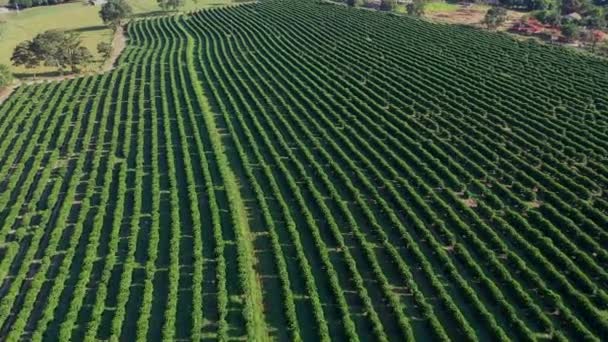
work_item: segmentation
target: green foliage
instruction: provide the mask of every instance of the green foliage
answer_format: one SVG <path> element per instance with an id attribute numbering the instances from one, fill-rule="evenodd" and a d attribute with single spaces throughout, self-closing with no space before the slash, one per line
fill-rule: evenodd
<path id="1" fill-rule="evenodd" d="M 585 13 L 583 18 L 581 24 L 589 28 L 596 29 L 602 29 L 606 28 L 608 19 L 608 11 L 607 11 L 601 7 L 593 7 Z"/>
<path id="2" fill-rule="evenodd" d="M 506 21 L 507 17 L 507 10 L 502 7 L 491 7 L 486 13 L 483 22 L 489 29 L 494 29 L 501 25 Z"/>
<path id="3" fill-rule="evenodd" d="M 426 0 L 414 0 L 412 1 L 406 5 L 406 8 L 408 15 L 420 17 L 424 15 L 425 14 Z"/>
<path id="4" fill-rule="evenodd" d="M 539 11 L 536 11 L 531 15 L 542 23 L 550 25 L 557 26 L 561 24 L 561 16 L 558 11 L 554 10 L 543 10 Z"/>
<path id="5" fill-rule="evenodd" d="M 130 44 L 113 70 L 105 74 L 20 86 L 0 107 L 0 281 L 0 321 L 6 341 L 71 341 L 224 340 L 353 341 L 599 340 L 608 333 L 608 323 L 599 307 L 608 305 L 607 281 L 608 205 L 603 197 L 608 171 L 605 162 L 608 64 L 595 58 L 468 27 L 433 24 L 392 15 L 296 0 L 268 0 L 255 4 L 129 22 L 126 28 Z M 34 44 L 46 48 L 54 33 Z"/>
<path id="6" fill-rule="evenodd" d="M 569 41 L 572 41 L 578 38 L 581 31 L 581 30 L 577 24 L 573 23 L 568 23 L 563 25 L 562 24 L 561 31 L 562 35 Z"/>
<path id="7" fill-rule="evenodd" d="M 176 10 L 179 8 L 183 7 L 185 4 L 185 0 L 157 0 L 158 4 L 159 7 L 164 10 Z"/>
<path id="8" fill-rule="evenodd" d="M 392 11 L 395 9 L 396 5 L 396 0 L 381 0 L 380 5 L 380 10 L 385 11 Z"/>
<path id="9" fill-rule="evenodd" d="M 8 85 L 12 82 L 13 78 L 13 76 L 8 66 L 4 65 L 5 64 L 0 64 L 0 88 L 2 88 Z"/>
<path id="10" fill-rule="evenodd" d="M 122 21 L 132 14 L 132 9 L 130 4 L 125 0 L 109 0 L 104 4 L 103 4 L 99 13 L 101 18 L 104 23 L 114 28 L 122 24 Z"/>
<path id="11" fill-rule="evenodd" d="M 592 4 L 591 0 L 561 0 L 560 7 L 561 13 L 565 15 L 572 13 L 584 13 L 591 8 Z"/>
<path id="12" fill-rule="evenodd" d="M 37 35 L 30 41 L 25 41 L 19 44 L 15 49 L 11 58 L 13 64 L 17 66 L 22 65 L 28 68 L 38 67 L 41 63 L 47 66 L 51 66 L 61 70 L 67 67 L 71 67 L 72 71 L 77 72 L 79 66 L 86 64 L 91 61 L 92 56 L 89 50 L 83 46 L 78 34 L 74 33 L 67 33 L 57 30 L 50 30 Z"/>
<path id="13" fill-rule="evenodd" d="M 21 65 L 25 66 L 27 68 L 33 68 L 39 65 L 42 57 L 37 55 L 32 46 L 32 41 L 25 41 L 18 44 L 14 50 L 11 59 L 14 65 L 18 66 Z"/>
<path id="14" fill-rule="evenodd" d="M 21 9 L 38 6 L 44 6 L 60 4 L 65 2 L 65 0 L 10 0 L 9 5 L 14 8 L 18 8 Z"/>

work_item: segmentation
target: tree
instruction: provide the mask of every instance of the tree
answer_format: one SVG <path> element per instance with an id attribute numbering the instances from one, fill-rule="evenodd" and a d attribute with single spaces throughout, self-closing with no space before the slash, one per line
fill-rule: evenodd
<path id="1" fill-rule="evenodd" d="M 52 66 L 61 69 L 63 56 L 62 57 L 62 52 L 73 45 L 73 41 L 77 39 L 76 34 L 72 34 L 68 37 L 63 31 L 55 30 L 49 30 L 35 36 L 31 43 L 30 48 L 39 61 L 43 63 L 47 66 Z"/>
<path id="2" fill-rule="evenodd" d="M 65 0 L 9 0 L 9 5 L 14 8 L 18 9 L 22 9 L 37 6 L 46 6 L 53 5 L 65 2 Z"/>
<path id="3" fill-rule="evenodd" d="M 29 69 L 34 68 L 39 65 L 41 60 L 36 54 L 32 48 L 32 41 L 25 41 L 18 44 L 14 50 L 11 59 L 13 65 L 18 66 L 24 66 Z"/>
<path id="4" fill-rule="evenodd" d="M 414 0 L 408 4 L 407 3 L 406 8 L 408 15 L 415 16 L 419 17 L 424 15 L 425 11 L 426 2 L 423 0 Z"/>
<path id="5" fill-rule="evenodd" d="M 578 37 L 580 33 L 580 29 L 576 24 L 572 23 L 568 23 L 568 24 L 563 25 L 561 29 L 561 32 L 565 39 L 570 42 L 574 40 Z"/>
<path id="6" fill-rule="evenodd" d="M 28 68 L 33 68 L 38 66 L 42 63 L 47 66 L 52 66 L 58 68 L 61 72 L 65 67 L 70 67 L 73 72 L 78 72 L 78 67 L 89 62 L 92 56 L 88 49 L 83 46 L 78 34 L 73 33 L 67 34 L 65 32 L 57 30 L 51 30 L 39 34 L 30 41 L 25 41 L 19 44 L 15 49 L 11 58 L 14 65 L 22 65 Z"/>
<path id="7" fill-rule="evenodd" d="M 121 25 L 123 20 L 132 14 L 132 9 L 126 0 L 110 0 L 102 5 L 101 9 L 99 14 L 102 20 L 105 24 L 110 26 L 114 29 Z"/>
<path id="8" fill-rule="evenodd" d="M 80 71 L 79 68 L 82 65 L 90 63 L 93 57 L 90 51 L 86 47 L 82 46 L 78 46 L 73 48 L 66 50 L 65 54 L 65 65 L 71 67 L 72 72 L 76 73 Z"/>
<path id="9" fill-rule="evenodd" d="M 0 64 L 0 89 L 8 85 L 12 82 L 13 76 L 11 72 L 10 71 L 9 67 L 3 64 Z"/>
<path id="10" fill-rule="evenodd" d="M 607 26 L 606 19 L 607 13 L 600 7 L 595 7 L 590 10 L 586 12 L 584 17 L 581 23 L 588 28 L 594 29 L 598 29 L 602 30 Z"/>
<path id="11" fill-rule="evenodd" d="M 22 9 L 31 7 L 35 5 L 33 1 L 31 0 L 10 0 L 9 3 L 10 6 L 17 9 Z"/>
<path id="12" fill-rule="evenodd" d="M 545 10 L 541 11 L 535 12 L 533 16 L 539 21 L 544 24 L 547 24 L 553 26 L 557 26 L 561 25 L 561 16 L 557 11 L 553 10 Z"/>
<path id="13" fill-rule="evenodd" d="M 97 46 L 97 50 L 100 55 L 105 59 L 107 59 L 109 58 L 111 54 L 112 48 L 111 44 L 106 42 L 100 42 Z"/>
<path id="14" fill-rule="evenodd" d="M 393 11 L 396 5 L 396 0 L 381 0 L 380 6 L 380 10 L 385 11 Z"/>
<path id="15" fill-rule="evenodd" d="M 184 6 L 184 0 L 157 0 L 159 7 L 164 10 L 175 10 L 180 7 Z"/>
<path id="16" fill-rule="evenodd" d="M 484 24 L 490 29 L 494 29 L 500 26 L 506 21 L 507 17 L 507 10 L 502 7 L 492 7 L 487 11 L 483 20 L 483 24 Z"/>
<path id="17" fill-rule="evenodd" d="M 546 10 L 552 8 L 554 4 L 554 1 L 550 0 L 526 0 L 524 3 L 525 8 L 530 11 L 535 10 Z"/>
<path id="18" fill-rule="evenodd" d="M 354 7 L 356 4 L 356 0 L 346 0 L 346 2 L 347 6 L 352 7 Z"/>
<path id="19" fill-rule="evenodd" d="M 565 15 L 572 13 L 579 12 L 585 12 L 590 9 L 592 5 L 590 1 L 588 0 L 561 0 L 561 13 Z"/>

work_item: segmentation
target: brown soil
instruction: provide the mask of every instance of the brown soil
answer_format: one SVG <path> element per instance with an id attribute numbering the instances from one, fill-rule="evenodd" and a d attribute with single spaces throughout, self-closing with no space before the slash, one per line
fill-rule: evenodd
<path id="1" fill-rule="evenodd" d="M 456 24 L 469 25 L 477 27 L 483 27 L 481 23 L 487 10 L 487 7 L 471 6 L 470 7 L 462 6 L 458 10 L 447 12 L 436 12 L 426 15 L 427 18 L 438 22 L 450 24 Z M 508 11 L 508 16 L 506 22 L 496 29 L 499 31 L 505 31 L 521 18 L 525 13 L 513 11 Z"/>
<path id="2" fill-rule="evenodd" d="M 437 12 L 431 13 L 426 15 L 426 17 L 434 21 L 451 24 L 455 24 L 476 25 L 480 23 L 483 18 L 485 14 L 483 11 L 478 8 L 471 7 L 471 8 L 462 7 L 456 11 L 444 12 Z"/>
<path id="3" fill-rule="evenodd" d="M 0 89 L 0 104 L 2 104 L 10 95 L 18 85 L 16 84 L 14 84 L 7 87 Z"/>
<path id="4" fill-rule="evenodd" d="M 114 68 L 116 61 L 126 46 L 126 38 L 124 34 L 123 27 L 119 26 L 115 32 L 112 42 L 112 49 L 110 57 L 107 59 L 102 68 L 102 72 L 106 72 L 111 70 Z"/>
<path id="5" fill-rule="evenodd" d="M 467 198 L 469 199 L 463 199 L 464 204 L 469 207 L 472 208 L 474 208 L 478 206 L 478 201 L 472 198 Z"/>

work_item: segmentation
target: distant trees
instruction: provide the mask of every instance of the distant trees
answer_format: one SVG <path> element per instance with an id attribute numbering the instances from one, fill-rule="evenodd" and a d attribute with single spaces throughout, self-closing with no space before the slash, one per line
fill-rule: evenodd
<path id="1" fill-rule="evenodd" d="M 34 51 L 33 41 L 25 41 L 18 44 L 15 48 L 12 55 L 11 60 L 15 66 L 24 66 L 27 68 L 33 68 L 39 65 L 41 61 L 38 54 Z"/>
<path id="2" fill-rule="evenodd" d="M 494 29 L 498 27 L 506 21 L 507 17 L 507 10 L 502 7 L 492 7 L 487 11 L 483 20 L 483 24 L 484 24 L 490 29 Z"/>
<path id="3" fill-rule="evenodd" d="M 89 62 L 92 58 L 90 51 L 82 45 L 79 35 L 72 33 L 67 33 L 57 30 L 50 30 L 35 36 L 32 40 L 22 42 L 17 46 L 13 52 L 11 59 L 14 65 L 19 66 L 21 65 L 27 68 L 34 68 L 42 64 L 46 66 L 56 67 L 59 71 L 63 72 L 64 68 L 70 67 L 73 72 L 78 72 L 79 67 Z"/>
<path id="4" fill-rule="evenodd" d="M 419 17 L 424 15 L 426 3 L 425 0 L 413 0 L 413 1 L 407 4 L 406 8 L 408 15 L 415 16 Z"/>
<path id="5" fill-rule="evenodd" d="M 561 13 L 565 15 L 572 13 L 581 12 L 586 12 L 594 6 L 590 0 L 562 0 L 560 5 Z"/>
<path id="6" fill-rule="evenodd" d="M 183 1 L 185 0 L 157 0 L 157 2 L 160 8 L 164 10 L 175 10 L 178 8 L 183 6 L 185 2 Z"/>
<path id="7" fill-rule="evenodd" d="M 0 64 L 0 89 L 8 85 L 12 82 L 13 78 L 13 76 L 11 72 L 10 71 L 9 67 L 3 64 Z"/>
<path id="8" fill-rule="evenodd" d="M 39 6 L 53 5 L 65 2 L 64 0 L 10 0 L 9 2 L 9 6 L 20 9 L 32 7 Z"/>
<path id="9" fill-rule="evenodd" d="M 355 0 L 347 0 L 344 2 L 348 5 L 346 6 L 353 7 L 355 6 L 357 1 Z"/>
<path id="10" fill-rule="evenodd" d="M 110 0 L 103 5 L 99 13 L 102 20 L 105 24 L 115 29 L 122 24 L 122 21 L 132 14 L 132 8 L 126 0 Z"/>
<path id="11" fill-rule="evenodd" d="M 608 12 L 601 7 L 593 7 L 587 11 L 584 15 L 583 19 L 581 20 L 581 24 L 591 29 L 599 29 L 601 30 L 606 28 L 608 19 Z"/>
<path id="12" fill-rule="evenodd" d="M 555 3 L 551 0 L 499 0 L 500 5 L 508 8 L 512 8 L 530 10 L 543 10 L 548 9 Z M 572 0 L 577 1 L 579 0 Z M 566 0 L 569 1 L 571 0 Z"/>
<path id="13" fill-rule="evenodd" d="M 396 0 L 381 0 L 380 6 L 380 10 L 385 11 L 392 11 L 395 9 L 396 5 Z"/>

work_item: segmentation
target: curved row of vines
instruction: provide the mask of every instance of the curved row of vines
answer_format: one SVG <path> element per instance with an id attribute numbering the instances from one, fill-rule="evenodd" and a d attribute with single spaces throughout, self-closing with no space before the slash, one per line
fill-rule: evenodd
<path id="1" fill-rule="evenodd" d="M 2 340 L 230 340 L 428 340 L 483 341 L 506 340 L 599 340 L 608 335 L 608 88 L 608 64 L 557 48 L 515 41 L 503 35 L 315 2 L 270 0 L 254 4 L 134 21 L 128 27 L 129 44 L 116 70 L 104 75 L 20 87 L 0 108 L 0 336 Z"/>

